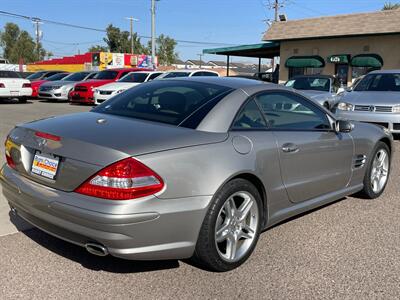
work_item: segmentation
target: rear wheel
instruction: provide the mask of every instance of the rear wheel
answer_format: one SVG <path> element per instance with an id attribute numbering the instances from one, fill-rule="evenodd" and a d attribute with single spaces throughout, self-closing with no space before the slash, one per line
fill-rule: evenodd
<path id="1" fill-rule="evenodd" d="M 202 225 L 196 247 L 194 259 L 203 266 L 214 271 L 229 271 L 239 266 L 245 262 L 252 253 L 259 238 L 262 215 L 262 206 L 261 197 L 255 186 L 248 181 L 243 179 L 234 179 L 226 184 L 215 196 Z"/>
<path id="2" fill-rule="evenodd" d="M 379 142 L 376 146 L 367 169 L 365 174 L 364 181 L 364 187 L 361 192 L 361 196 L 370 199 L 374 199 L 380 196 L 383 192 L 387 184 L 389 176 L 391 159 L 389 147 L 384 142 Z"/>

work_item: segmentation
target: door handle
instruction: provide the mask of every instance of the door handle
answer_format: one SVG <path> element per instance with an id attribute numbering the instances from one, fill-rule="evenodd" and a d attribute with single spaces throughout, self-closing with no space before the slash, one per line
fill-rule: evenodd
<path id="1" fill-rule="evenodd" d="M 284 145 L 283 143 L 282 150 L 283 152 L 290 153 L 298 152 L 299 150 L 298 146 L 292 143 L 285 143 Z"/>

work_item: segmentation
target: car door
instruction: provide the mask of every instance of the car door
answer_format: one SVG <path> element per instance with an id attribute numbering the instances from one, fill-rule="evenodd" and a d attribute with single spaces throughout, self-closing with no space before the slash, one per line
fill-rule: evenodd
<path id="1" fill-rule="evenodd" d="M 295 93 L 288 91 L 270 91 L 257 94 L 255 98 L 263 113 L 268 123 L 269 128 L 275 136 L 278 149 L 282 176 L 289 198 L 293 202 L 301 202 L 345 188 L 351 177 L 351 166 L 353 158 L 353 141 L 350 135 L 346 133 L 338 133 L 332 129 L 331 121 L 323 110 L 309 100 Z"/>

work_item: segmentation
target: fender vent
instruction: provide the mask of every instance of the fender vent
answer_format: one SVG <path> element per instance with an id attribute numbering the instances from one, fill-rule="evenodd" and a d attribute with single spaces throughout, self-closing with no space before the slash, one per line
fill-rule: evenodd
<path id="1" fill-rule="evenodd" d="M 364 155 L 356 155 L 354 159 L 354 163 L 353 164 L 354 168 L 360 168 L 364 166 L 366 161 L 366 156 Z"/>

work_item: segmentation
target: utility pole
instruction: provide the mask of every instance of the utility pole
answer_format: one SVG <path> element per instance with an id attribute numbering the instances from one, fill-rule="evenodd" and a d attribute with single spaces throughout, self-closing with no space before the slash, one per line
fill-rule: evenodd
<path id="1" fill-rule="evenodd" d="M 151 49 L 152 63 L 154 70 L 156 67 L 155 63 L 156 51 L 156 41 L 155 22 L 155 18 L 156 8 L 155 4 L 156 0 L 151 0 Z"/>
<path id="2" fill-rule="evenodd" d="M 32 22 L 33 22 L 35 27 L 36 45 L 37 58 L 40 59 L 40 50 L 39 46 L 41 37 L 42 36 L 42 32 L 40 30 L 40 24 L 42 24 L 41 20 L 38 18 L 32 18 Z"/>
<path id="3" fill-rule="evenodd" d="M 199 56 L 200 62 L 199 68 L 201 69 L 202 67 L 202 58 L 203 54 L 196 54 Z"/>
<path id="4" fill-rule="evenodd" d="M 278 22 L 279 6 L 279 0 L 274 0 L 273 9 L 274 7 L 274 21 L 277 22 Z"/>
<path id="5" fill-rule="evenodd" d="M 134 54 L 134 48 L 133 31 L 133 23 L 134 21 L 138 21 L 140 20 L 132 17 L 126 17 L 126 19 L 130 21 L 130 29 L 131 45 L 131 54 Z"/>

